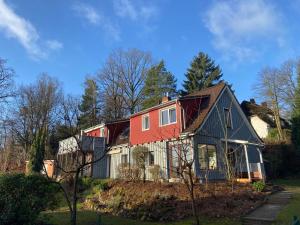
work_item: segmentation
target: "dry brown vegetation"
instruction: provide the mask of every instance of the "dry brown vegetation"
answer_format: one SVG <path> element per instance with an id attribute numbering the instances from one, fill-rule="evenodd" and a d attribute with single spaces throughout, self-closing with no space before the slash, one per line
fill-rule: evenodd
<path id="1" fill-rule="evenodd" d="M 180 183 L 158 183 L 146 181 L 146 183 L 138 182 L 116 180 L 111 182 L 107 190 L 94 194 L 85 200 L 85 207 L 95 209 L 103 212 L 130 218 L 145 220 L 164 221 L 176 220 L 192 216 L 192 212 L 189 195 L 184 185 Z M 233 193 L 231 188 L 231 184 L 222 183 L 209 184 L 207 191 L 203 185 L 196 185 L 195 192 L 197 208 L 200 214 L 211 217 L 240 217 L 259 204 L 264 200 L 265 193 L 254 192 L 250 185 L 240 184 L 236 184 Z"/>

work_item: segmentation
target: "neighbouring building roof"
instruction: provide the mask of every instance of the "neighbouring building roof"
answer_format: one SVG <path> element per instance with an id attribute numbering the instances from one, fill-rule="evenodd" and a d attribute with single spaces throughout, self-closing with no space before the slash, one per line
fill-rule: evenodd
<path id="1" fill-rule="evenodd" d="M 191 132 L 195 132 L 202 124 L 204 120 L 210 111 L 224 88 L 225 88 L 226 84 L 222 82 L 218 84 L 190 94 L 180 98 L 181 101 L 185 101 L 183 100 L 193 97 L 201 97 L 206 101 L 204 105 L 203 103 L 203 108 L 200 109 L 199 113 L 194 120 L 183 132 L 184 133 Z"/>
<path id="2" fill-rule="evenodd" d="M 267 107 L 268 106 L 264 103 L 260 105 L 255 102 L 254 99 L 249 100 L 251 101 L 244 101 L 241 103 L 241 107 L 248 119 L 253 116 L 257 116 L 262 120 L 267 123 L 270 127 L 275 128 L 276 126 L 274 118 L 274 115 L 271 109 Z M 281 121 L 283 128 L 287 128 L 290 126 L 288 121 L 286 119 L 282 118 L 281 117 Z"/>

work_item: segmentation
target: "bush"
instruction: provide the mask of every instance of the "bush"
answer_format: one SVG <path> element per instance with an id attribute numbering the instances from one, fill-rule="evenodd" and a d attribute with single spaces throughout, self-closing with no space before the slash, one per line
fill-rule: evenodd
<path id="1" fill-rule="evenodd" d="M 154 165 L 150 167 L 149 171 L 153 180 L 156 182 L 161 178 L 160 173 L 160 166 L 158 165 Z"/>
<path id="2" fill-rule="evenodd" d="M 88 177 L 81 177 L 79 181 L 80 190 L 83 191 L 89 189 L 98 189 L 102 191 L 105 190 L 107 190 L 109 186 L 108 183 L 109 183 L 109 179 L 99 179 Z"/>
<path id="3" fill-rule="evenodd" d="M 262 181 L 256 181 L 258 182 L 254 182 L 252 185 L 255 190 L 259 192 L 262 192 L 263 191 L 265 187 L 265 183 Z"/>
<path id="4" fill-rule="evenodd" d="M 41 211 L 48 209 L 54 209 L 58 203 L 58 200 L 56 194 L 59 190 L 57 185 L 49 182 L 46 178 L 39 175 L 32 175 L 26 176 L 23 174 L 8 174 L 0 176 L 0 225 L 29 225 L 34 224 L 38 217 Z"/>
<path id="5" fill-rule="evenodd" d="M 122 179 L 137 180 L 139 180 L 141 176 L 141 172 L 140 168 L 139 168 L 135 165 L 128 166 L 130 165 L 126 163 L 122 163 L 121 165 L 120 163 L 117 169 L 118 169 L 118 177 Z"/>

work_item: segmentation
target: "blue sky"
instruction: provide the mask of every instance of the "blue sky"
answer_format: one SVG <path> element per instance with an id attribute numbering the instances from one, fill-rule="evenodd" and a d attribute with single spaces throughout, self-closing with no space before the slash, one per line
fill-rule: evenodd
<path id="1" fill-rule="evenodd" d="M 278 66 L 286 59 L 300 56 L 300 23 L 300 0 L 280 1 L 254 0 L 192 1 L 159 0 L 155 1 L 132 0 L 86 1 L 57 0 L 47 1 L 34 0 L 26 1 L 0 0 L 0 57 L 8 60 L 8 65 L 14 69 L 17 75 L 16 80 L 19 85 L 34 81 L 39 73 L 45 72 L 56 77 L 61 81 L 66 92 L 80 96 L 83 90 L 82 84 L 87 74 L 95 74 L 101 67 L 111 51 L 117 48 L 136 48 L 151 52 L 155 60 L 164 59 L 168 70 L 174 73 L 178 80 L 178 86 L 180 89 L 186 71 L 193 57 L 200 51 L 208 53 L 222 68 L 225 80 L 232 84 L 237 96 L 240 101 L 254 96 L 252 89 L 260 69 L 265 66 Z"/>

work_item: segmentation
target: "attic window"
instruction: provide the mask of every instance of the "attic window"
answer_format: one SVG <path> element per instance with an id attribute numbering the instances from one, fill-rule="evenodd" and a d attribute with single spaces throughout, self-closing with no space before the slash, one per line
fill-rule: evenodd
<path id="1" fill-rule="evenodd" d="M 176 109 L 175 107 L 173 108 L 165 109 L 160 111 L 160 125 L 162 126 L 170 124 L 176 123 Z"/>
<path id="2" fill-rule="evenodd" d="M 224 108 L 224 112 L 225 122 L 227 128 L 232 128 L 232 121 L 231 110 L 228 108 Z"/>

